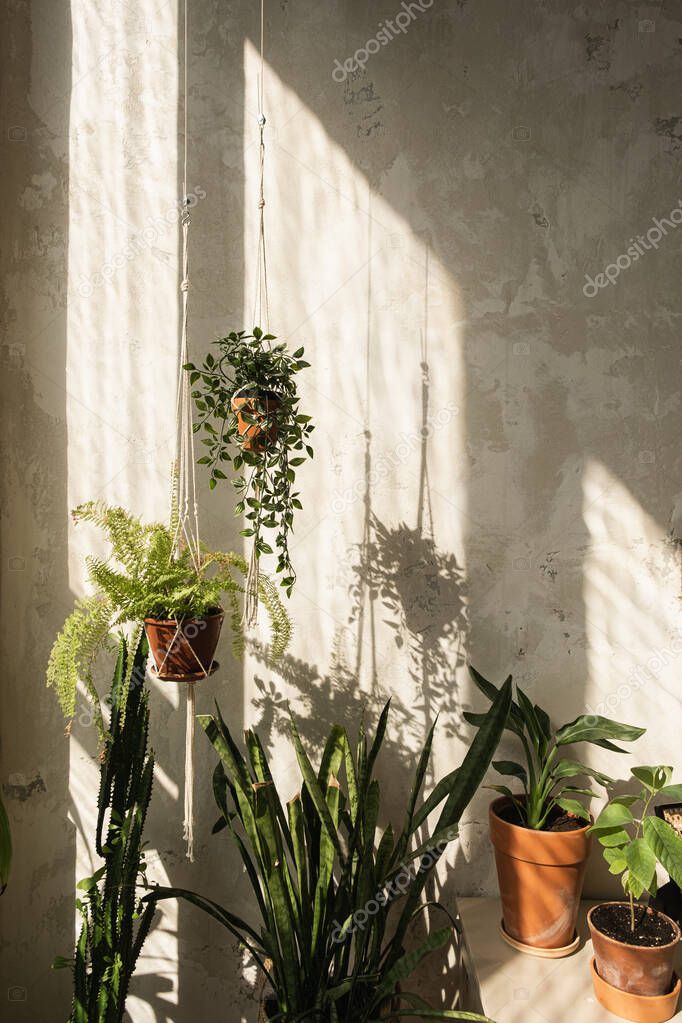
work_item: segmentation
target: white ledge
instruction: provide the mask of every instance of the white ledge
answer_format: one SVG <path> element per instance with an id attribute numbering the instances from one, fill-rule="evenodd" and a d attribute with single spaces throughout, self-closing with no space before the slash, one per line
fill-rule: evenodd
<path id="1" fill-rule="evenodd" d="M 601 1007 L 595 998 L 590 972 L 593 945 L 587 936 L 586 912 L 594 902 L 582 902 L 578 926 L 581 942 L 578 951 L 566 958 L 557 960 L 543 959 L 515 951 L 502 940 L 498 932 L 501 915 L 499 898 L 459 898 L 458 903 L 467 949 L 471 984 L 474 991 L 478 988 L 482 1010 L 497 1023 L 612 1023 L 619 1019 Z M 682 1007 L 672 1019 L 677 1023 L 682 1023 Z"/>

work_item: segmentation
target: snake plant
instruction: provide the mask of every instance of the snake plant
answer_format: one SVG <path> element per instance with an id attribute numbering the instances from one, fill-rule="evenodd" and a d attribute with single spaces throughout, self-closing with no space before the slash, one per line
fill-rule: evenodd
<path id="1" fill-rule="evenodd" d="M 129 655 L 125 639 L 121 638 L 112 688 L 112 721 L 101 767 L 96 834 L 96 852 L 105 862 L 95 873 L 77 884 L 82 895 L 76 902 L 83 922 L 73 959 L 58 958 L 53 965 L 57 968 L 72 966 L 74 974 L 74 993 L 69 1023 L 119 1023 L 123 1020 L 129 983 L 151 924 L 154 905 L 141 906 L 138 884 L 145 882 L 145 866 L 142 835 L 152 790 L 154 757 L 147 749 L 149 716 L 148 691 L 141 683 L 130 689 L 124 723 L 121 712 L 121 696 Z M 134 655 L 135 678 L 143 678 L 147 654 L 147 640 L 141 637 Z"/>
<path id="2" fill-rule="evenodd" d="M 271 986 L 275 1003 L 269 1019 L 283 1023 L 367 1023 L 402 1016 L 436 1020 L 482 1020 L 486 1017 L 460 1011 L 430 1008 L 423 999 L 405 990 L 405 982 L 423 958 L 452 938 L 452 923 L 433 929 L 421 944 L 410 934 L 414 921 L 429 907 L 448 916 L 442 906 L 424 903 L 423 890 L 447 844 L 456 836 L 459 819 L 483 779 L 506 723 L 511 697 L 510 683 L 503 687 L 477 731 L 461 766 L 442 779 L 425 800 L 421 796 L 433 739 L 432 727 L 418 761 L 400 830 L 380 829 L 381 789 L 373 771 L 384 740 L 390 703 L 384 707 L 371 745 L 362 727 L 356 744 L 351 743 L 346 729 L 336 724 L 331 730 L 317 771 L 313 766 L 292 718 L 290 733 L 301 776 L 301 790 L 284 806 L 276 787 L 264 748 L 254 731 L 245 732 L 246 756 L 239 749 L 219 712 L 198 718 L 220 758 L 214 773 L 213 790 L 221 815 L 213 831 L 227 829 L 238 848 L 252 890 L 258 922 L 248 922 L 206 896 L 179 888 L 158 888 L 145 898 L 152 900 L 181 897 L 211 915 L 245 946 Z M 424 837 L 428 817 L 440 807 L 440 812 L 429 838 Z M 393 1005 L 398 987 L 401 1007 Z"/>

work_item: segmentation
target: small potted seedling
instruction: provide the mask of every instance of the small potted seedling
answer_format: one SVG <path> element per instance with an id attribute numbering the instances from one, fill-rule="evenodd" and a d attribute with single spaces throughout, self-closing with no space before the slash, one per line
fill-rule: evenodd
<path id="1" fill-rule="evenodd" d="M 585 742 L 616 752 L 626 752 L 615 742 L 636 740 L 645 730 L 595 715 L 583 716 L 555 729 L 546 711 L 531 701 L 517 684 L 506 727 L 515 735 L 522 749 L 522 763 L 505 759 L 493 762 L 493 768 L 521 788 L 513 791 L 506 785 L 487 786 L 500 794 L 489 808 L 490 835 L 494 849 L 502 907 L 501 937 L 519 951 L 546 958 L 558 958 L 571 954 L 580 943 L 575 928 L 590 845 L 589 831 L 591 820 L 585 801 L 595 796 L 583 779 L 588 778 L 605 787 L 612 779 L 584 763 L 563 756 L 563 748 Z M 498 688 L 470 668 L 474 682 L 489 700 L 496 699 Z M 464 713 L 471 724 L 480 725 L 480 714 Z"/>
<path id="2" fill-rule="evenodd" d="M 671 785 L 672 768 L 668 766 L 640 766 L 631 771 L 639 786 L 636 792 L 614 796 L 602 811 L 590 830 L 602 845 L 604 858 L 612 874 L 620 876 L 627 901 L 601 903 L 589 910 L 588 919 L 594 950 L 592 973 L 596 996 L 603 1006 L 623 1018 L 641 1023 L 664 1023 L 675 1014 L 680 991 L 680 980 L 673 977 L 673 962 L 681 935 L 677 923 L 666 915 L 638 901 L 645 893 L 654 897 L 657 890 L 657 868 L 659 864 L 678 885 L 682 884 L 682 838 L 670 824 L 656 815 L 652 805 L 658 797 L 682 801 L 682 785 Z"/>

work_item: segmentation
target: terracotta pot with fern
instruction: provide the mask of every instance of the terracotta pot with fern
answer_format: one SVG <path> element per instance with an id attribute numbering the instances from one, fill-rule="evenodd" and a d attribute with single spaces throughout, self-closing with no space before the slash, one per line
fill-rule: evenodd
<path id="1" fill-rule="evenodd" d="M 93 703 L 95 719 L 101 739 L 106 733 L 100 702 L 92 676 L 97 655 L 110 645 L 111 634 L 126 628 L 131 634 L 130 647 L 135 648 L 143 630 L 147 633 L 158 677 L 181 681 L 204 676 L 210 669 L 225 615 L 229 618 L 234 655 L 240 656 L 245 642 L 242 627 L 242 579 L 249 570 L 245 559 L 237 553 L 207 550 L 174 552 L 174 524 L 145 523 L 122 508 L 91 501 L 78 507 L 73 514 L 76 522 L 89 522 L 104 530 L 111 547 L 110 558 L 87 557 L 87 566 L 94 593 L 78 601 L 53 644 L 47 671 L 47 683 L 56 689 L 65 716 L 70 719 L 75 715 L 78 682 L 82 682 Z M 291 624 L 275 586 L 266 575 L 259 576 L 259 597 L 269 613 L 271 632 L 271 655 L 275 660 L 287 646 Z M 121 693 L 123 706 L 132 681 L 132 659 Z"/>

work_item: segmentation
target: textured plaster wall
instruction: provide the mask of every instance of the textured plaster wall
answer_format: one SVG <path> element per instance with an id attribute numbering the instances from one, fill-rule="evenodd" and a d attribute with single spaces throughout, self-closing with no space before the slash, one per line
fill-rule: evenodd
<path id="1" fill-rule="evenodd" d="M 394 717 L 382 771 L 389 818 L 401 802 L 419 743 L 440 710 L 433 772 L 439 777 L 461 759 L 469 734 L 460 711 L 479 702 L 466 679 L 467 658 L 498 680 L 509 670 L 559 723 L 589 708 L 648 726 L 638 761 L 680 763 L 678 562 L 666 528 L 680 484 L 680 239 L 675 220 L 655 226 L 680 203 L 682 8 L 681 4 L 433 1 L 388 43 L 367 43 L 404 8 L 385 0 L 373 5 L 283 1 L 266 5 L 267 216 L 273 329 L 312 356 L 302 393 L 317 421 L 315 462 L 300 473 L 305 509 L 297 521 L 294 556 L 300 579 L 290 607 L 297 633 L 279 673 L 266 668 L 256 643 L 242 666 L 221 649 L 222 670 L 200 689 L 200 710 L 217 698 L 236 729 L 255 724 L 271 749 L 287 796 L 297 782 L 284 739 L 286 699 L 290 700 L 312 745 L 335 718 L 354 727 L 364 707 L 370 720 L 389 694 Z M 69 507 L 100 496 L 152 517 L 166 513 L 178 320 L 178 30 L 174 3 L 13 2 L 6 5 L 3 37 L 2 492 L 1 546 L 3 678 L 0 688 L 1 778 L 18 850 L 11 887 L 0 901 L 2 1019 L 48 1023 L 66 1018 L 70 980 L 47 969 L 73 942 L 73 883 L 89 871 L 98 749 L 84 703 L 69 741 L 42 675 L 52 638 L 85 581 L 81 557 L 100 540 L 68 520 Z M 256 237 L 256 4 L 199 1 L 191 6 L 190 188 L 193 192 L 191 346 L 197 356 L 218 333 L 251 325 Z M 239 978 L 239 954 L 229 936 L 186 907 L 168 905 L 143 957 L 130 1006 L 135 1023 L 255 1019 L 253 977 Z M 238 865 L 223 835 L 212 839 L 211 752 L 198 740 L 198 863 L 185 863 L 180 833 L 184 716 L 177 691 L 153 689 L 153 739 L 159 767 L 148 834 L 153 873 L 249 911 Z M 468 811 L 461 838 L 436 886 L 443 899 L 495 890 L 482 793 Z M 226 493 L 201 491 L 204 539 L 228 547 L 239 542 Z M 358 48 L 377 50 L 362 72 L 331 76 Z M 590 298 L 583 286 L 620 257 L 620 274 Z M 587 879 L 590 893 L 609 890 L 597 859 Z M 624 778 L 627 760 L 603 755 L 593 761 Z"/>

